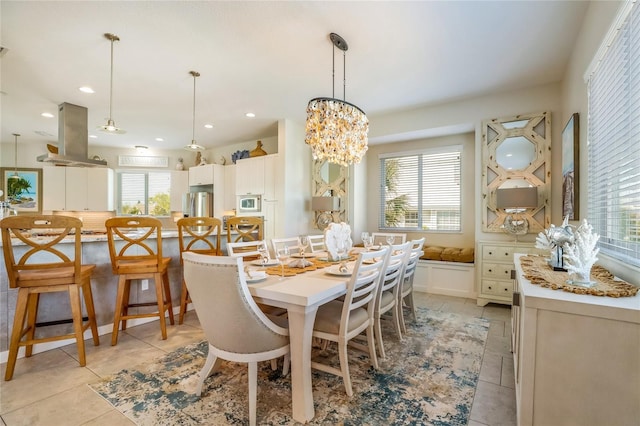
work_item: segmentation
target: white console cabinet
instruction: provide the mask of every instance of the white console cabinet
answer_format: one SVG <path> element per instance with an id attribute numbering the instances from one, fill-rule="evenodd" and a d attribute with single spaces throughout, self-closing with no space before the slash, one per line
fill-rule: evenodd
<path id="1" fill-rule="evenodd" d="M 518 425 L 594 425 L 620 426 L 638 425 L 640 421 L 640 296 L 615 298 L 576 294 L 534 285 L 524 277 L 519 260 L 520 255 L 516 255 L 516 286 L 512 319 L 513 347 Z"/>

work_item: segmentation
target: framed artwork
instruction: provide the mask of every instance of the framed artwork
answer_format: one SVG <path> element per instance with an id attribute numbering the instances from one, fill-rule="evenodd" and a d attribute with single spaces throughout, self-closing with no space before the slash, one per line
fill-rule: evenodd
<path id="1" fill-rule="evenodd" d="M 579 220 L 579 214 L 578 210 L 579 204 L 579 114 L 574 112 L 562 132 L 562 163 L 563 191 L 562 210 L 563 218 L 568 216 L 569 220 Z"/>
<path id="2" fill-rule="evenodd" d="M 2 192 L 3 190 L 2 200 L 10 202 L 10 207 L 14 209 L 19 213 L 23 212 L 38 213 L 42 213 L 42 169 L 36 168 L 19 168 L 16 170 L 13 168 L 0 168 L 0 173 L 2 177 Z"/>

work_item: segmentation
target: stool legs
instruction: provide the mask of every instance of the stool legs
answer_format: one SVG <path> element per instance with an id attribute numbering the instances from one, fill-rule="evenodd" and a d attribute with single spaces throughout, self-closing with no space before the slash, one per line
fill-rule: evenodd
<path id="1" fill-rule="evenodd" d="M 5 381 L 11 380 L 14 372 L 20 341 L 23 334 L 23 329 L 26 317 L 28 300 L 29 296 L 28 289 L 19 287 L 14 318 L 14 322 L 9 347 L 9 351 L 7 363 L 7 367 L 5 373 Z"/>
<path id="2" fill-rule="evenodd" d="M 166 329 L 166 322 L 164 314 L 165 308 L 165 304 L 163 290 L 163 275 L 157 272 L 154 276 L 154 282 L 156 290 L 156 294 L 158 307 L 158 312 L 161 331 L 162 336 L 162 340 L 166 340 L 167 336 Z"/>
<path id="3" fill-rule="evenodd" d="M 186 286 L 186 283 L 183 278 L 182 282 L 181 297 L 180 305 L 179 320 L 178 324 L 183 324 L 184 317 L 190 300 L 188 293 L 188 290 Z"/>

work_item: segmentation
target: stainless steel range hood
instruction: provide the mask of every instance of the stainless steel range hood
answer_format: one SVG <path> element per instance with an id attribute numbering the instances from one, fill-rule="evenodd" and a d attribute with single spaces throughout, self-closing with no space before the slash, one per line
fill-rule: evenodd
<path id="1" fill-rule="evenodd" d="M 63 103 L 59 105 L 59 124 L 58 153 L 48 153 L 37 157 L 37 161 L 51 163 L 58 165 L 81 167 L 87 167 L 106 166 L 107 162 L 103 160 L 88 159 L 88 112 L 87 108 L 68 103 Z"/>

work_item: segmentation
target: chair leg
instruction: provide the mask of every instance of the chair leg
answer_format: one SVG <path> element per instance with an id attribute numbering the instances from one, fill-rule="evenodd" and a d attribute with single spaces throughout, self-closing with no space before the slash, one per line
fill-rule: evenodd
<path id="1" fill-rule="evenodd" d="M 214 355 L 209 347 L 209 352 L 206 360 L 204 365 L 199 374 L 199 378 L 197 387 L 196 391 L 198 396 L 201 396 L 205 381 L 208 376 L 220 366 L 221 360 Z"/>
<path id="2" fill-rule="evenodd" d="M 347 342 L 339 341 L 338 346 L 339 359 L 341 372 L 346 392 L 349 397 L 353 396 L 353 393 L 349 370 L 347 350 Z"/>
<path id="3" fill-rule="evenodd" d="M 165 310 L 163 286 L 163 281 L 162 274 L 158 273 L 154 273 L 154 279 L 158 308 L 158 313 L 160 325 L 161 330 L 162 340 L 166 340 L 167 338 L 166 324 L 165 315 Z"/>
<path id="4" fill-rule="evenodd" d="M 168 269 L 162 274 L 162 280 L 164 288 L 165 299 L 164 300 L 164 304 L 169 313 L 170 324 L 173 325 L 175 324 L 174 317 L 172 299 L 170 287 L 170 283 L 168 273 Z M 163 314 L 164 317 L 164 311 Z"/>
<path id="5" fill-rule="evenodd" d="M 256 412 L 257 390 L 257 362 L 248 362 L 249 399 L 249 421 L 250 426 L 256 426 Z"/>
<path id="6" fill-rule="evenodd" d="M 39 302 L 39 293 L 34 293 L 28 292 L 27 311 L 27 329 L 26 340 L 33 341 L 35 337 L 35 332 L 37 319 L 37 315 Z M 25 357 L 29 357 L 32 356 L 33 344 L 27 344 L 25 350 Z"/>
<path id="7" fill-rule="evenodd" d="M 82 309 L 78 285 L 73 285 L 69 285 L 68 289 L 71 309 L 73 322 L 74 332 L 76 338 L 76 342 L 80 366 L 86 366 L 86 357 L 83 333 Z"/>
<path id="8" fill-rule="evenodd" d="M 87 279 L 83 286 L 82 292 L 84 297 L 87 314 L 89 323 L 93 338 L 94 346 L 99 346 L 99 336 L 97 328 L 97 322 L 95 314 L 95 308 L 94 306 L 92 292 L 90 279 Z"/>
<path id="9" fill-rule="evenodd" d="M 377 358 L 374 331 L 374 327 L 371 323 L 366 331 L 366 335 L 369 349 L 369 353 L 371 365 L 377 370 L 379 369 L 379 366 Z"/>
<path id="10" fill-rule="evenodd" d="M 379 349 L 380 356 L 381 360 L 386 358 L 384 347 L 382 339 L 381 322 L 380 315 L 376 315 L 374 322 L 375 322 L 374 327 L 377 342 Z"/>
<path id="11" fill-rule="evenodd" d="M 29 298 L 28 289 L 24 288 L 19 288 L 16 304 L 16 307 L 12 332 L 10 340 L 6 371 L 4 381 L 11 381 L 14 372 L 21 336 L 24 329 L 24 325 L 26 317 L 28 298 Z"/>
<path id="12" fill-rule="evenodd" d="M 122 302 L 121 325 L 121 329 L 122 331 L 126 330 L 127 326 L 127 321 L 126 316 L 127 317 L 129 313 L 128 311 L 130 302 L 130 298 L 131 280 L 126 278 L 125 282 L 124 297 Z M 123 320 L 122 317 L 125 317 Z"/>
<path id="13" fill-rule="evenodd" d="M 413 321 L 416 321 L 417 318 L 416 313 L 416 309 L 413 296 L 413 292 L 412 290 L 405 298 L 406 301 L 407 299 L 407 303 L 410 308 Z"/>
<path id="14" fill-rule="evenodd" d="M 275 359 L 270 360 L 270 365 L 272 370 L 275 371 L 277 370 L 277 359 L 273 358 Z"/>
<path id="15" fill-rule="evenodd" d="M 125 287 L 129 284 L 124 276 L 119 276 L 114 316 L 114 322 L 112 334 L 111 345 L 113 346 L 117 344 L 118 336 L 118 332 L 121 320 L 124 301 L 125 291 Z"/>
<path id="16" fill-rule="evenodd" d="M 290 362 L 291 362 L 290 357 L 290 353 L 288 353 L 284 355 L 284 361 L 283 370 L 282 372 L 283 376 L 287 376 L 289 372 Z"/>
<path id="17" fill-rule="evenodd" d="M 405 320 L 404 319 L 403 306 L 404 298 L 401 296 L 397 305 L 399 318 L 399 321 L 402 332 L 405 334 L 407 333 L 406 328 Z"/>
<path id="18" fill-rule="evenodd" d="M 183 324 L 185 314 L 187 309 L 188 303 L 188 290 L 186 284 L 186 283 L 183 278 L 182 282 L 181 297 L 180 306 L 179 319 L 178 323 L 179 325 Z"/>
<path id="19" fill-rule="evenodd" d="M 392 317 L 394 324 L 399 341 L 403 340 L 402 334 L 399 317 L 397 298 L 396 297 L 396 302 L 391 311 Z"/>

